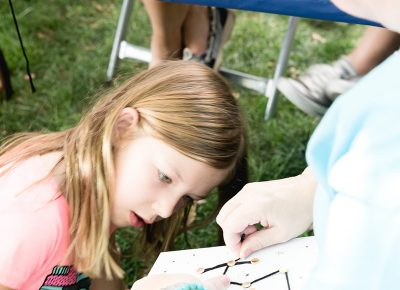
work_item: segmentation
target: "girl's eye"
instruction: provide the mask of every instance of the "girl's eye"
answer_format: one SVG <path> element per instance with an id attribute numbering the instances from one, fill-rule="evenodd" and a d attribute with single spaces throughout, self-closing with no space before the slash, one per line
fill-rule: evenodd
<path id="1" fill-rule="evenodd" d="M 172 181 L 172 179 L 162 172 L 160 171 L 158 171 L 159 176 L 159 180 L 168 184 L 170 184 Z"/>

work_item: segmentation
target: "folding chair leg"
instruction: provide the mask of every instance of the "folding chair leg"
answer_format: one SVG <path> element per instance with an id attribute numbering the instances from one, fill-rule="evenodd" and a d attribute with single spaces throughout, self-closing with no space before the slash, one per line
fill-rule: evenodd
<path id="1" fill-rule="evenodd" d="M 231 70 L 225 68 L 221 68 L 221 74 L 231 81 L 237 84 L 250 89 L 258 91 L 268 97 L 268 101 L 265 112 L 264 119 L 267 120 L 271 118 L 274 114 L 277 101 L 276 90 L 276 84 L 279 78 L 283 73 L 286 67 L 295 31 L 297 27 L 298 17 L 289 17 L 288 29 L 282 44 L 273 79 L 266 79 Z M 151 62 L 151 54 L 149 49 L 137 46 L 127 43 L 124 39 L 126 30 L 129 24 L 133 8 L 134 0 L 123 0 L 123 2 L 114 39 L 112 50 L 107 71 L 107 81 L 111 81 L 119 60 L 125 58 L 129 58 L 136 59 L 147 62 Z"/>
<path id="2" fill-rule="evenodd" d="M 289 17 L 288 29 L 286 33 L 285 37 L 283 41 L 275 71 L 273 80 L 268 82 L 266 93 L 266 96 L 268 96 L 268 101 L 265 112 L 264 119 L 267 120 L 271 118 L 275 111 L 275 108 L 277 103 L 276 84 L 278 80 L 282 75 L 287 66 L 287 62 L 292 44 L 294 37 L 295 32 L 297 27 L 298 17 Z"/>
<path id="3" fill-rule="evenodd" d="M 111 81 L 113 77 L 119 59 L 119 55 L 120 45 L 124 38 L 127 27 L 129 26 L 130 18 L 133 8 L 134 0 L 124 0 L 122 5 L 115 36 L 114 39 L 112 50 L 107 70 L 107 81 Z"/>
<path id="4" fill-rule="evenodd" d="M 0 48 L 0 92 L 4 91 L 6 100 L 9 100 L 13 94 L 13 90 L 12 88 L 10 75 L 8 67 L 4 56 Z"/>

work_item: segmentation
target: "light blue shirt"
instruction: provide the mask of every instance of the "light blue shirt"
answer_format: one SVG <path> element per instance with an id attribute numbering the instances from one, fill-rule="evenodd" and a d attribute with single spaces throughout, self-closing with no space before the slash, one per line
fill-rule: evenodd
<path id="1" fill-rule="evenodd" d="M 314 229 L 319 245 L 319 256 L 316 268 L 305 290 L 400 290 L 400 52 L 397 52 L 365 77 L 353 88 L 334 103 L 324 117 L 311 138 L 307 150 L 307 160 L 319 183 L 314 204 Z"/>

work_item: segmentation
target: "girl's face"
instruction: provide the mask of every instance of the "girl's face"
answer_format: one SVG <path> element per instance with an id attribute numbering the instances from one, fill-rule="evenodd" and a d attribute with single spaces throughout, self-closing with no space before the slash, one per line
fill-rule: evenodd
<path id="1" fill-rule="evenodd" d="M 115 155 L 116 177 L 116 186 L 112 214 L 112 224 L 117 227 L 123 227 L 127 226 L 140 227 L 171 216 L 175 210 L 185 205 L 190 199 L 197 200 L 202 199 L 228 175 L 228 169 L 217 169 L 199 161 L 190 158 L 182 154 L 158 139 L 148 136 L 142 136 L 122 143 L 116 150 Z"/>

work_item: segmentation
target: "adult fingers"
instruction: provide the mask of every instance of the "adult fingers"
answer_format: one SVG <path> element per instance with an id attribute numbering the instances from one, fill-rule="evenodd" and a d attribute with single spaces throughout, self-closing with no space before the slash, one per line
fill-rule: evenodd
<path id="1" fill-rule="evenodd" d="M 223 232 L 223 236 L 225 244 L 228 248 L 235 256 L 239 256 L 241 248 L 241 234 L 239 233 L 233 233 Z"/>
<path id="2" fill-rule="evenodd" d="M 217 277 L 204 281 L 204 286 L 206 286 L 206 289 L 209 290 L 221 290 L 226 289 L 228 288 L 230 284 L 230 280 L 228 276 L 226 275 L 221 276 Z"/>
<path id="3" fill-rule="evenodd" d="M 235 255 L 239 255 L 241 247 L 242 237 L 243 234 L 248 235 L 253 233 L 257 230 L 255 225 L 261 222 L 261 218 L 250 207 L 242 206 L 238 207 L 236 211 L 232 212 L 230 216 L 224 221 L 219 224 L 223 231 L 224 240 L 226 245 Z"/>
<path id="4" fill-rule="evenodd" d="M 218 224 L 219 224 L 225 221 L 232 213 L 236 211 L 238 207 L 242 206 L 244 204 L 248 204 L 252 202 L 250 201 L 248 197 L 251 193 L 252 192 L 251 187 L 247 183 L 235 196 L 225 203 L 225 204 L 221 209 L 216 219 Z"/>
<path id="5" fill-rule="evenodd" d="M 252 253 L 263 248 L 270 246 L 279 242 L 284 242 L 281 239 L 279 230 L 276 228 L 266 228 L 261 230 L 260 230 L 249 235 L 245 237 L 247 238 L 243 242 L 239 254 L 240 258 L 246 258 Z"/>
<path id="6" fill-rule="evenodd" d="M 248 226 L 252 226 L 260 223 L 266 226 L 266 215 L 261 208 L 257 208 L 257 207 L 245 204 L 242 204 L 233 211 L 223 220 L 221 219 L 216 221 L 223 230 L 225 232 L 232 234 L 241 234 Z"/>
<path id="7" fill-rule="evenodd" d="M 242 233 L 238 234 L 233 234 L 226 232 L 223 233 L 225 243 L 230 250 L 235 256 L 239 257 L 242 245 L 243 238 L 247 236 L 252 234 L 258 230 L 255 226 L 251 225 L 246 228 Z"/>
<path id="8" fill-rule="evenodd" d="M 220 210 L 216 218 L 216 221 L 218 224 L 223 223 L 225 222 L 227 218 L 231 215 L 232 212 L 236 211 L 239 206 L 240 206 L 240 202 L 239 201 L 238 202 L 236 197 L 233 197 L 233 198 L 226 202 Z"/>
<path id="9" fill-rule="evenodd" d="M 244 237 L 242 238 L 244 238 L 248 235 L 250 235 L 254 233 L 255 232 L 257 232 L 257 227 L 253 225 L 249 226 L 243 231 Z"/>

